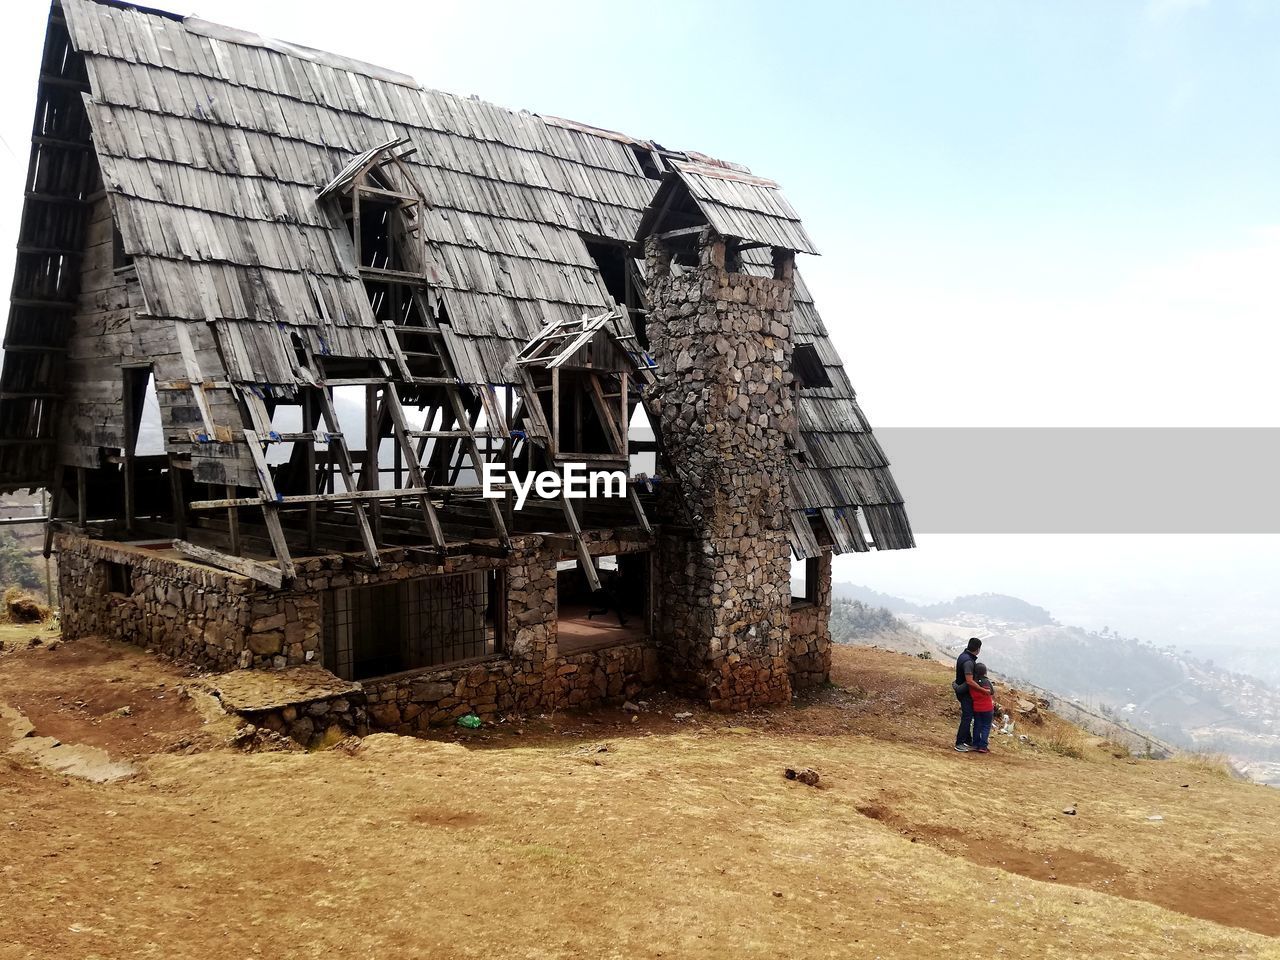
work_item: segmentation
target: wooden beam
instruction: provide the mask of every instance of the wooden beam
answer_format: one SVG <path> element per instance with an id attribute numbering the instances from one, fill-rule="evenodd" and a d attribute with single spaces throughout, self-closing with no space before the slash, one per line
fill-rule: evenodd
<path id="1" fill-rule="evenodd" d="M 188 558 L 248 577 L 275 589 L 281 589 L 283 581 L 282 572 L 278 567 L 247 558 L 231 556 L 213 549 L 196 545 L 181 539 L 175 539 L 172 546 L 175 550 Z"/>
<path id="2" fill-rule="evenodd" d="M 483 485 L 431 485 L 427 486 L 367 491 L 358 490 L 310 495 L 286 495 L 278 497 L 275 502 L 282 506 L 296 506 L 317 503 L 341 503 L 350 502 L 360 506 L 369 501 L 384 501 L 407 497 L 419 497 L 425 494 L 461 494 L 480 495 L 483 491 Z M 261 506 L 263 502 L 261 496 L 194 501 L 188 504 L 189 509 L 196 511 L 215 510 L 233 507 Z M 494 484 L 491 489 L 508 492 L 510 484 Z"/>
<path id="3" fill-rule="evenodd" d="M 653 235 L 660 241 L 664 241 L 700 233 L 706 225 L 703 224 L 681 228 Z"/>
<path id="4" fill-rule="evenodd" d="M 576 547 L 583 572 L 592 591 L 599 591 L 602 586 L 592 558 L 582 536 L 582 531 L 572 502 L 562 493 L 560 499 L 563 511 Z"/>

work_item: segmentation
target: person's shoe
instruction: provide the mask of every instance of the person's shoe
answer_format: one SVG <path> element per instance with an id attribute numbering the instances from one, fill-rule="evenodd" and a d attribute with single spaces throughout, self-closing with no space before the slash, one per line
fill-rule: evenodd
<path id="1" fill-rule="evenodd" d="M 973 748 L 967 744 L 956 744 L 954 748 L 956 752 L 971 752 Z"/>
<path id="2" fill-rule="evenodd" d="M 977 748 L 974 752 L 985 754 L 987 754 L 990 752 L 988 748 Z"/>

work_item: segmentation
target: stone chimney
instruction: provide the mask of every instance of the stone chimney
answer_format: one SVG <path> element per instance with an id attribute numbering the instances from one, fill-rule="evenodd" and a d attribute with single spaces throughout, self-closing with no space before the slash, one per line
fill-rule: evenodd
<path id="1" fill-rule="evenodd" d="M 705 227 L 696 238 L 696 266 L 676 266 L 668 243 L 658 236 L 646 239 L 649 315 L 646 327 L 650 353 L 657 365 L 658 381 L 645 402 L 658 433 L 664 457 L 659 509 L 658 641 L 673 684 L 725 711 L 789 701 L 790 548 L 788 538 L 788 441 L 795 428 L 791 383 L 791 318 L 794 252 L 775 248 L 773 278 L 739 273 L 734 245 Z"/>

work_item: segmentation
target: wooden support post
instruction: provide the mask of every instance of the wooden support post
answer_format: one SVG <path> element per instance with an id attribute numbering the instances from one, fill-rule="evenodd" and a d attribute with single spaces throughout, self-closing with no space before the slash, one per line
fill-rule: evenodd
<path id="1" fill-rule="evenodd" d="M 561 431 L 560 404 L 560 372 L 558 367 L 551 370 L 551 392 L 552 416 L 550 448 L 549 452 L 553 460 L 559 457 L 561 449 L 560 436 Z M 540 402 L 535 395 L 527 398 L 530 405 Z"/>
<path id="2" fill-rule="evenodd" d="M 77 497 L 77 519 L 79 528 L 83 531 L 87 528 L 87 487 L 86 472 L 84 467 L 76 466 Z"/>
<path id="3" fill-rule="evenodd" d="M 369 385 L 365 389 L 365 456 L 361 471 L 362 489 L 372 491 L 380 489 L 380 447 L 379 386 Z M 377 542 L 382 542 L 381 506 L 376 500 L 370 503 L 371 520 L 374 538 Z"/>
<path id="4" fill-rule="evenodd" d="M 57 463 L 54 468 L 48 513 L 49 520 L 46 524 L 43 548 L 43 556 L 47 559 L 51 556 L 52 548 L 54 525 L 59 516 L 64 496 L 65 467 L 61 463 Z"/>
<path id="5" fill-rule="evenodd" d="M 620 371 L 619 416 L 619 426 L 621 437 L 621 454 L 628 463 L 627 471 L 630 476 L 629 457 L 629 436 L 630 416 L 628 371 L 624 369 Z"/>
<path id="6" fill-rule="evenodd" d="M 303 432 L 312 434 L 312 440 L 305 442 L 305 466 L 307 477 L 306 492 L 313 497 L 317 491 L 316 452 L 314 439 L 316 426 L 314 405 L 310 391 L 304 391 L 301 398 L 301 407 L 303 418 Z M 307 549 L 314 552 L 317 548 L 318 538 L 318 507 L 314 502 L 307 506 Z"/>
<path id="7" fill-rule="evenodd" d="M 186 514 L 186 506 L 181 475 L 174 456 L 170 454 L 168 458 L 168 470 L 172 511 L 174 519 L 174 526 L 175 534 L 178 539 L 185 539 L 187 535 Z"/>
<path id="8" fill-rule="evenodd" d="M 241 555 L 241 544 L 239 526 L 238 508 L 233 506 L 227 508 L 227 515 L 230 549 L 232 554 L 237 557 Z M 226 499 L 234 499 L 236 495 L 236 489 L 234 485 L 226 485 L 224 489 Z"/>
<path id="9" fill-rule="evenodd" d="M 133 534 L 136 522 L 134 455 L 126 452 L 123 457 L 124 461 L 122 474 L 124 487 L 124 509 L 125 515 L 124 520 L 126 533 Z"/>

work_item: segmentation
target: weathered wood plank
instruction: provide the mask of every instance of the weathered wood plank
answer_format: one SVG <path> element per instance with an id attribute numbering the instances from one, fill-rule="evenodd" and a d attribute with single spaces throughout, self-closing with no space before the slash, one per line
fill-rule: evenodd
<path id="1" fill-rule="evenodd" d="M 175 539 L 172 546 L 175 550 L 188 558 L 249 577 L 274 589 L 281 589 L 283 581 L 282 571 L 278 568 L 249 558 L 231 556 L 213 549 L 197 545 L 181 539 Z"/>

